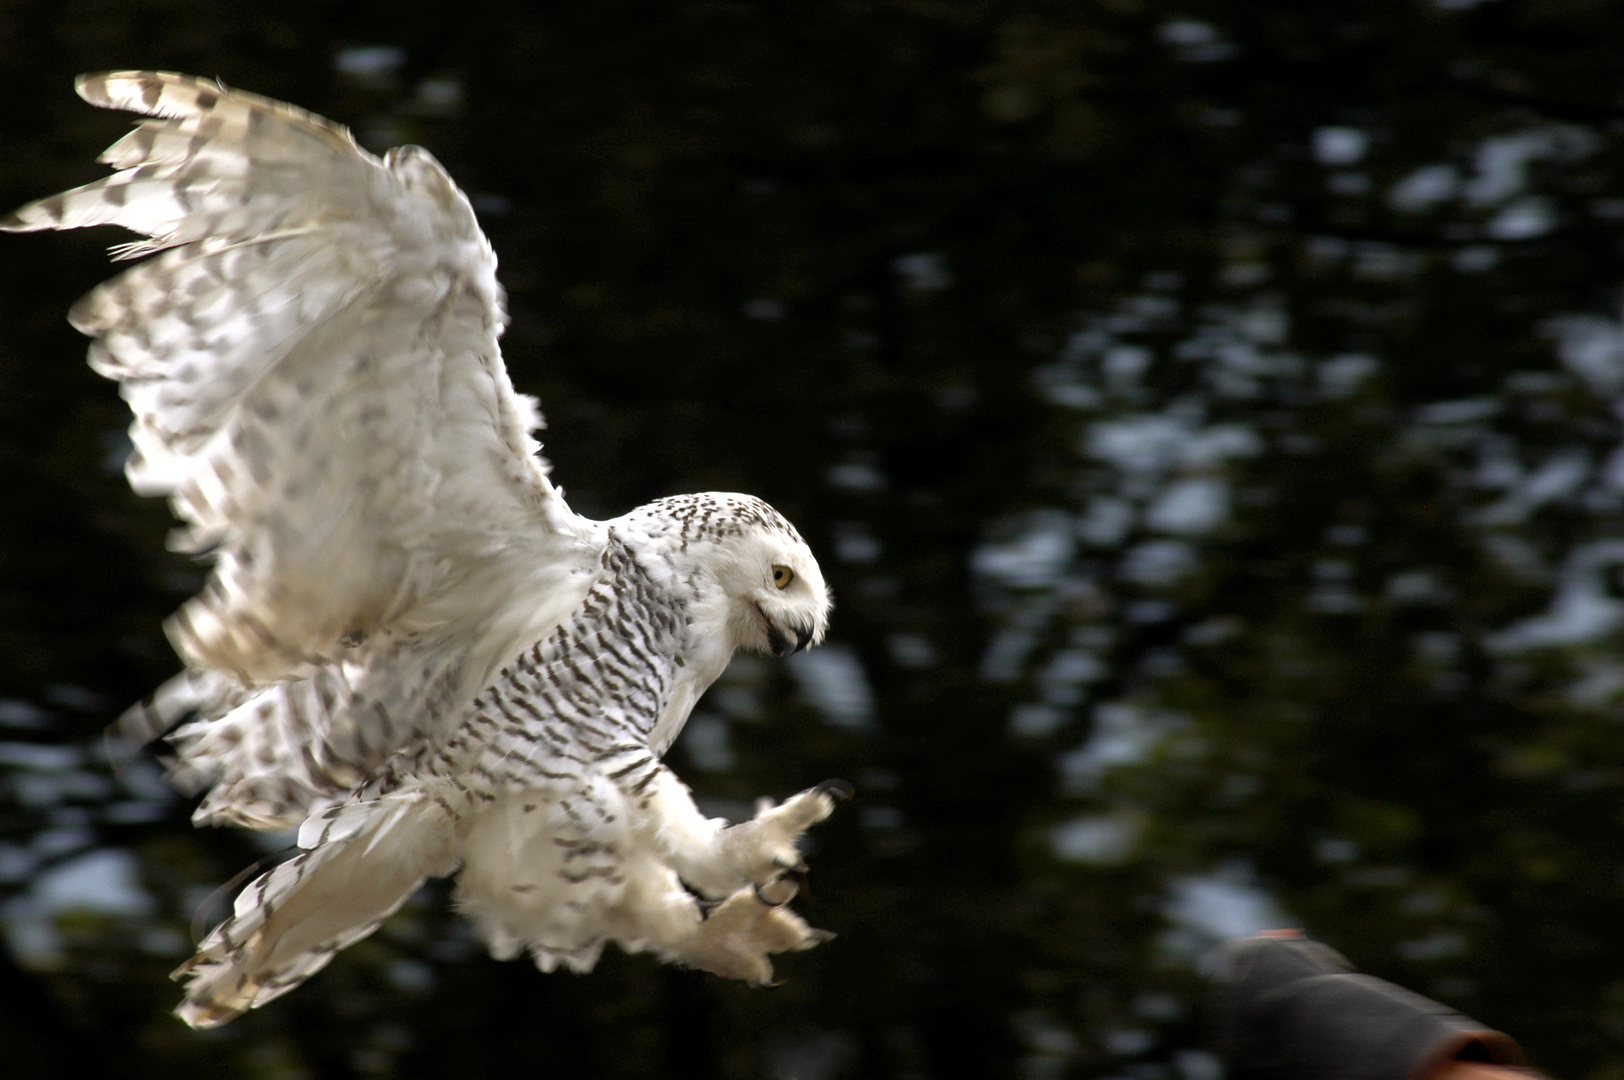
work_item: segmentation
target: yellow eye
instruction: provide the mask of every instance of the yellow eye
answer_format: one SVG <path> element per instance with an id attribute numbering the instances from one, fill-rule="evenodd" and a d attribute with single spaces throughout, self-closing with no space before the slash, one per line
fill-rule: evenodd
<path id="1" fill-rule="evenodd" d="M 773 568 L 773 581 L 777 588 L 781 590 L 786 588 L 795 578 L 794 572 L 786 566 L 776 564 Z"/>

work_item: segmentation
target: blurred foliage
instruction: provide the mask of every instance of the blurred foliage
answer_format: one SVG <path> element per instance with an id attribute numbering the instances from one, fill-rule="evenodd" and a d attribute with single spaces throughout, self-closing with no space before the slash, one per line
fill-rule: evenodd
<path id="1" fill-rule="evenodd" d="M 503 264 L 513 381 L 543 399 L 555 472 L 578 511 L 606 517 L 663 494 L 716 488 L 761 494 L 798 523 L 822 558 L 838 598 L 833 644 L 856 650 L 875 701 L 871 720 L 823 716 L 777 663 L 738 663 L 702 706 L 673 764 L 718 813 L 834 775 L 854 780 L 860 797 L 817 830 L 807 916 L 841 939 L 779 965 L 788 985 L 768 995 L 616 953 L 584 979 L 488 961 L 434 887 L 302 990 L 219 1031 L 198 1036 L 167 1016 L 191 918 L 213 888 L 281 842 L 191 829 L 146 759 L 109 765 L 101 728 L 174 668 L 158 624 L 200 582 L 199 568 L 163 550 L 167 511 L 130 495 L 118 472 L 126 413 L 62 318 L 73 297 L 107 275 L 100 236 L 7 237 L 0 253 L 0 458 L 9 513 L 0 516 L 0 905 L 11 949 L 0 957 L 7 1075 L 486 1076 L 500 1071 L 578 1077 L 1210 1077 L 1197 1025 L 1202 958 L 1216 937 L 1280 918 L 1302 923 L 1359 963 L 1514 1033 L 1555 1076 L 1624 1077 L 1624 844 L 1620 554 L 1624 248 L 1624 26 L 1614 5 L 1573 0 L 1190 1 L 880 0 L 802 5 L 291 2 L 256 11 L 206 0 L 17 0 L 0 7 L 0 55 L 18 100 L 0 116 L 0 201 L 13 205 L 100 175 L 93 158 L 126 124 L 72 97 L 75 72 L 137 66 L 205 73 L 350 123 L 365 146 L 427 145 L 470 194 Z"/>

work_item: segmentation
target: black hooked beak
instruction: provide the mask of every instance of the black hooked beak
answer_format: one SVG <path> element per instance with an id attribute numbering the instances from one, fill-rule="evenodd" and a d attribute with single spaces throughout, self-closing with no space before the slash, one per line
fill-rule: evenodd
<path id="1" fill-rule="evenodd" d="M 769 620 L 765 620 L 767 638 L 770 651 L 777 657 L 789 656 L 804 650 L 809 646 L 814 636 L 814 629 L 810 626 L 798 626 L 793 629 L 797 640 L 792 648 L 783 632 Z"/>

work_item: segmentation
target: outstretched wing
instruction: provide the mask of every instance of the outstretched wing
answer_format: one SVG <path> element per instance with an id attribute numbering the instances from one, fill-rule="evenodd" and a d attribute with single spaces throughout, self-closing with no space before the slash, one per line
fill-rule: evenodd
<path id="1" fill-rule="evenodd" d="M 459 699 L 583 596 L 601 548 L 601 527 L 571 513 L 551 484 L 531 432 L 541 425 L 534 401 L 514 393 L 496 344 L 504 319 L 494 257 L 466 199 L 428 152 L 409 146 L 378 159 L 360 148 L 344 128 L 292 107 L 184 75 L 131 72 L 83 76 L 76 89 L 90 103 L 149 115 L 101 157 L 119 171 L 101 181 L 28 205 L 0 223 L 9 232 L 118 224 L 149 239 L 121 248 L 121 257 L 163 252 L 89 293 L 69 316 L 91 338 L 90 363 L 119 384 L 135 415 L 127 476 L 138 493 L 167 495 L 184 525 L 174 544 L 214 559 L 208 586 L 170 620 L 169 635 L 193 673 L 170 691 L 169 700 L 235 724 L 189 732 L 196 780 L 231 779 L 233 766 L 273 778 L 298 763 L 329 788 L 379 758 L 425 720 L 408 714 L 420 698 Z"/>

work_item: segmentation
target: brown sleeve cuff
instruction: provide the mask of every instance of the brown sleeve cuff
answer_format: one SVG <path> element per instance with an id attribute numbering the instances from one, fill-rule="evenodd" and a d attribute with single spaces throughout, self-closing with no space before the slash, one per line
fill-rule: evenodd
<path id="1" fill-rule="evenodd" d="M 1515 1068 L 1526 1067 L 1526 1058 L 1518 1044 L 1504 1033 L 1485 1029 L 1476 1030 L 1462 1029 L 1450 1032 L 1434 1044 L 1417 1062 L 1408 1080 L 1432 1080 L 1451 1062 L 1464 1060 Z"/>

